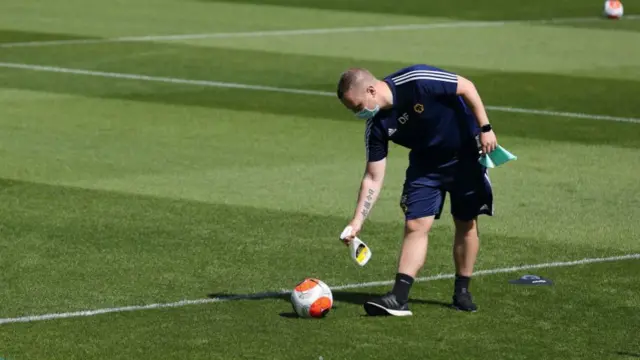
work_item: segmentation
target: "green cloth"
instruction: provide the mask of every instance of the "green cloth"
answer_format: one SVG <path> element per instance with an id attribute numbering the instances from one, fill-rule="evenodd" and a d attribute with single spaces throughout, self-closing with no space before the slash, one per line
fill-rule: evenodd
<path id="1" fill-rule="evenodd" d="M 481 164 L 487 168 L 494 168 L 503 164 L 509 161 L 517 159 L 517 157 L 499 145 L 491 153 L 487 154 L 483 154 L 478 160 Z"/>

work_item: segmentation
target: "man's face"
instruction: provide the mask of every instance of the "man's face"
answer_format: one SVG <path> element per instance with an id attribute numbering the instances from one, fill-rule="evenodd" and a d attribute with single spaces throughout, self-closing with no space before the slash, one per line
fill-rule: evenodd
<path id="1" fill-rule="evenodd" d="M 354 87 L 345 93 L 341 101 L 347 108 L 356 114 L 356 116 L 363 118 L 368 118 L 373 116 L 378 111 L 379 107 L 377 103 L 376 91 L 374 86 L 371 85 L 367 87 Z"/>

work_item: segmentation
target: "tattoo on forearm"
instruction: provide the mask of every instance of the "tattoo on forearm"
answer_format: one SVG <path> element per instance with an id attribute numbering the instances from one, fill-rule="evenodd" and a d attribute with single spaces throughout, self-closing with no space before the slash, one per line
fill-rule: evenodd
<path id="1" fill-rule="evenodd" d="M 365 219 L 367 217 L 371 209 L 373 200 L 373 196 L 375 192 L 373 189 L 368 189 L 367 194 L 366 200 L 364 202 L 364 208 L 361 213 Z"/>

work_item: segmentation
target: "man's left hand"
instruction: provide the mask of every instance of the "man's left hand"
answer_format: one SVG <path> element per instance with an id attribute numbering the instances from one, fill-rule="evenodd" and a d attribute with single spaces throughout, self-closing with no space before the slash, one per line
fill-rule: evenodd
<path id="1" fill-rule="evenodd" d="M 481 133 L 480 138 L 483 154 L 487 154 L 491 152 L 496 149 L 497 145 L 497 139 L 495 134 L 492 129 L 491 131 Z"/>

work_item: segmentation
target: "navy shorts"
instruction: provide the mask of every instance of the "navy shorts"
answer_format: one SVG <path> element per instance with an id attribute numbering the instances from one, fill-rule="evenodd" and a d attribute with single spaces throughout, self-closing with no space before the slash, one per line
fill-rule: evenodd
<path id="1" fill-rule="evenodd" d="M 493 216 L 493 195 L 490 181 L 486 169 L 475 160 L 457 161 L 453 164 L 439 168 L 425 171 L 419 167 L 410 165 L 407 171 L 407 177 L 404 184 L 400 205 L 405 215 L 406 221 L 423 217 L 434 216 L 439 219 L 443 209 L 446 193 L 450 194 L 451 213 L 455 219 L 465 221 L 472 220 L 481 214 Z"/>

